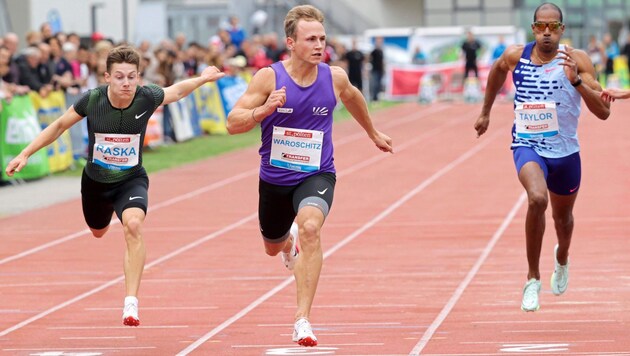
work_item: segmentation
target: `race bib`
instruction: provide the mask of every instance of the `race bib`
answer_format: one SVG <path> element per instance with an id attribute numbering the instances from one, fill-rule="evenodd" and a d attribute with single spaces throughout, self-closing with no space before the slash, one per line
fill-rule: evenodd
<path id="1" fill-rule="evenodd" d="M 555 102 L 530 102 L 528 103 L 521 103 L 516 106 L 515 111 L 515 126 L 516 136 L 520 138 L 534 138 L 551 137 L 559 134 L 559 130 L 556 106 Z"/>
<path id="2" fill-rule="evenodd" d="M 324 133 L 322 131 L 298 129 L 278 127 L 274 127 L 272 141 L 270 160 L 270 164 L 276 167 L 303 172 L 313 172 L 320 169 L 322 146 Z"/>
<path id="3" fill-rule="evenodd" d="M 111 170 L 127 170 L 137 165 L 139 161 L 140 134 L 109 134 L 95 133 L 95 143 L 93 149 L 93 163 Z"/>

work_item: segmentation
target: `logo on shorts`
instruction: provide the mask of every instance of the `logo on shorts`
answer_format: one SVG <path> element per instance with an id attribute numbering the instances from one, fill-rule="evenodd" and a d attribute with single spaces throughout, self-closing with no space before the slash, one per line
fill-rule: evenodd
<path id="1" fill-rule="evenodd" d="M 277 110 L 278 113 L 291 113 L 293 112 L 293 108 L 286 108 L 278 107 Z"/>
<path id="2" fill-rule="evenodd" d="M 316 191 L 321 195 L 325 194 L 328 189 L 329 188 L 326 188 L 322 191 Z"/>
<path id="3" fill-rule="evenodd" d="M 145 199 L 141 196 L 131 196 L 133 197 L 129 197 L 129 199 L 130 201 L 138 199 Z"/>

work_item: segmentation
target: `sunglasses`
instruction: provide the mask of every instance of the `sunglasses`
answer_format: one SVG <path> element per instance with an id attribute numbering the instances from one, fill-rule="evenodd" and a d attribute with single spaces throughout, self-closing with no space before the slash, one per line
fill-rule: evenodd
<path id="1" fill-rule="evenodd" d="M 547 22 L 549 23 L 536 21 L 532 25 L 536 31 L 544 32 L 547 27 L 550 31 L 554 32 L 561 28 L 563 25 L 563 23 L 558 21 L 554 22 Z"/>

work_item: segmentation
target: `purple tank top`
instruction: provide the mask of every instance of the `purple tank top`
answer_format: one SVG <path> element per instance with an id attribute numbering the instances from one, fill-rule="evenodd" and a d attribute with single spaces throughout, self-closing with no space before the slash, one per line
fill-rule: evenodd
<path id="1" fill-rule="evenodd" d="M 317 71 L 317 77 L 314 83 L 307 87 L 298 86 L 289 75 L 281 62 L 276 62 L 270 66 L 275 71 L 276 89 L 286 86 L 286 103 L 262 121 L 261 126 L 261 138 L 262 144 L 259 151 L 261 158 L 260 177 L 263 181 L 273 184 L 286 186 L 298 184 L 308 177 L 318 173 L 327 172 L 335 173 L 333 153 L 332 136 L 333 112 L 337 102 L 335 96 L 330 67 L 326 64 L 318 64 Z M 323 137 L 321 145 L 321 158 L 318 170 L 305 171 L 282 167 L 271 164 L 272 141 L 276 146 L 276 152 L 281 152 L 286 142 L 278 137 L 273 138 L 274 128 L 313 130 L 323 132 Z M 295 141 L 290 143 L 295 145 Z"/>

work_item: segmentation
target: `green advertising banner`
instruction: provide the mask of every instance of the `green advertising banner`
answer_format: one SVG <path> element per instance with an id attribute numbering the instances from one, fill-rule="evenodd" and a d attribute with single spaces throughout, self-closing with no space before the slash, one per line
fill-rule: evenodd
<path id="1" fill-rule="evenodd" d="M 10 103 L 2 101 L 2 109 L 0 112 L 0 156 L 1 174 L 0 179 L 7 180 L 12 179 L 5 174 L 6 165 L 26 147 L 41 131 L 41 127 L 31 102 L 30 96 L 14 96 Z M 21 179 L 30 179 L 39 178 L 48 175 L 50 172 L 47 153 L 45 149 L 41 149 L 30 157 L 27 164 L 20 172 L 15 174 L 12 178 Z"/>

